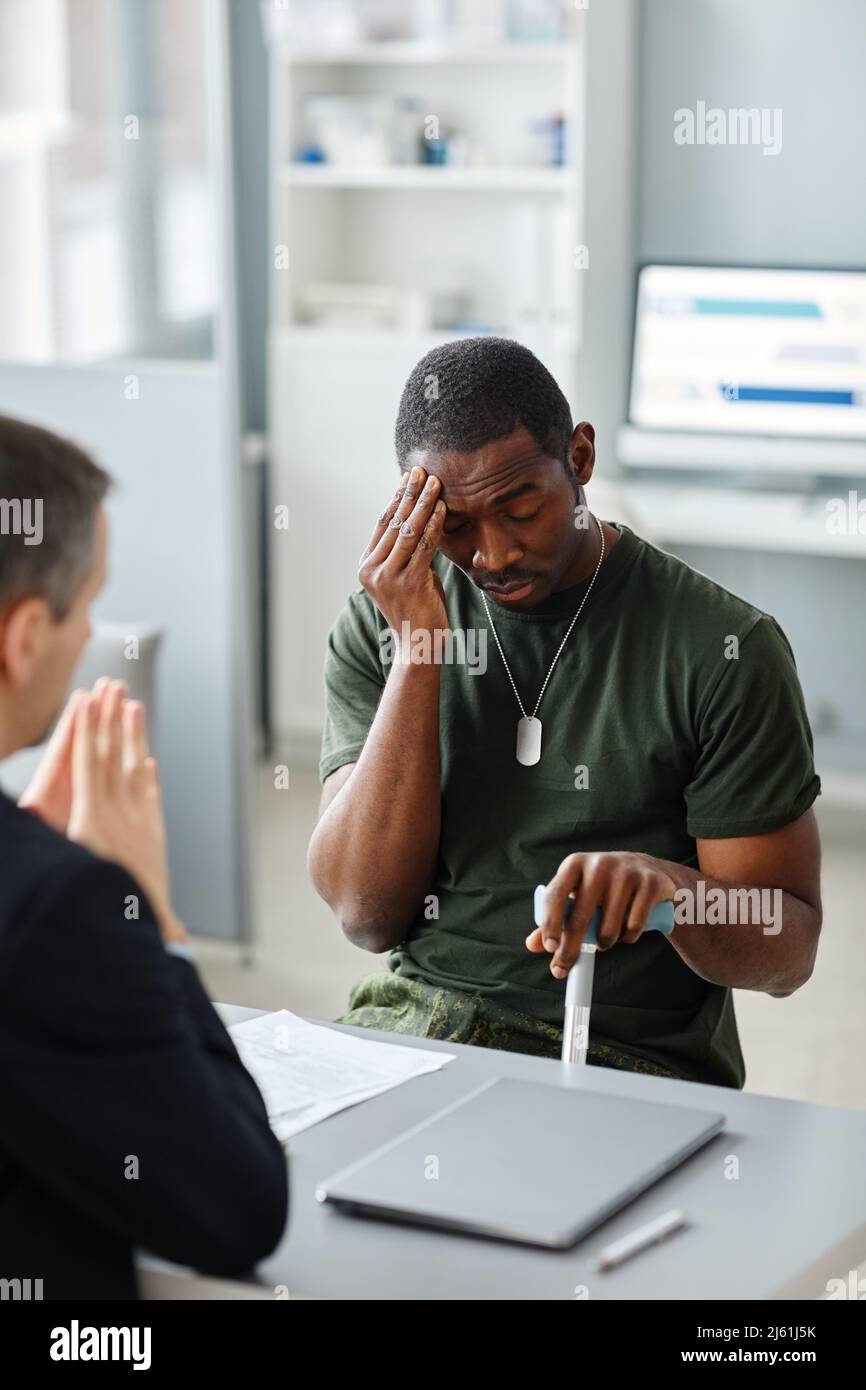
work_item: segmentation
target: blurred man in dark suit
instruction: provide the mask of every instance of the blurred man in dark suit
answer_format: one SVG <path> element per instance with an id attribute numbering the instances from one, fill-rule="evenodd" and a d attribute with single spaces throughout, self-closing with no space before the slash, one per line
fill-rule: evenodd
<path id="1" fill-rule="evenodd" d="M 103 681 L 91 692 L 76 692 L 66 706 L 36 777 L 18 806 L 0 793 L 0 1274 L 7 1290 L 40 1280 L 44 1298 L 135 1298 L 134 1249 L 141 1247 L 174 1262 L 216 1275 L 243 1274 L 276 1247 L 287 1219 L 286 1158 L 269 1128 L 262 1099 L 202 988 L 190 958 L 186 932 L 171 906 L 157 766 L 148 755 L 143 710 L 118 682 Z M 105 579 L 107 530 L 102 504 L 110 478 L 79 449 L 46 431 L 0 416 L 0 760 L 43 739 L 57 716 L 90 630 L 88 612 Z"/>

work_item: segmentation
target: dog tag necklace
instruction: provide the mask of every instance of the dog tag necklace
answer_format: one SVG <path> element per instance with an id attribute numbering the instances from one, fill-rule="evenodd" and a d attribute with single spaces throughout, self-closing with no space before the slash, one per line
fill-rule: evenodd
<path id="1" fill-rule="evenodd" d="M 558 659 L 579 617 L 598 575 L 605 553 L 605 539 L 602 524 L 595 517 L 599 530 L 601 544 L 598 562 L 587 590 L 555 655 L 541 689 L 532 716 L 527 714 L 513 678 L 488 607 L 486 596 L 482 589 L 482 597 L 490 626 L 521 713 L 521 717 L 517 724 L 516 755 L 517 761 L 523 765 L 530 766 L 538 763 L 541 757 L 542 725 L 537 716 L 541 701 Z"/>

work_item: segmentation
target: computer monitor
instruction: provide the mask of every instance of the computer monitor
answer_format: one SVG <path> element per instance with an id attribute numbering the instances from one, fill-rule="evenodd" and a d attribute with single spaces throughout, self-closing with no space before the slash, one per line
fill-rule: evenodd
<path id="1" fill-rule="evenodd" d="M 789 467 L 808 466 L 808 459 L 820 457 L 831 470 L 836 457 L 843 472 L 858 460 L 866 463 L 866 270 L 831 270 L 730 266 L 647 264 L 638 270 L 627 440 L 636 462 L 662 461 L 657 442 L 646 444 L 649 432 L 691 437 L 685 450 L 683 438 L 673 439 L 671 463 L 736 457 L 736 440 L 752 439 L 752 449 L 744 443 L 743 454 L 755 454 L 754 444 L 765 443 L 766 461 L 787 460 Z M 836 443 L 838 448 L 808 448 L 810 440 Z"/>

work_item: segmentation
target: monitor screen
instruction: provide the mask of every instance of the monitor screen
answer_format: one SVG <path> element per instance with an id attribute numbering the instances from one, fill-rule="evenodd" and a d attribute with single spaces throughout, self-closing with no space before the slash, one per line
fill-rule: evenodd
<path id="1" fill-rule="evenodd" d="M 759 435 L 859 439 L 866 437 L 866 271 L 772 269 L 649 264 L 640 269 L 637 288 L 630 407 L 630 423 L 647 429 Z"/>

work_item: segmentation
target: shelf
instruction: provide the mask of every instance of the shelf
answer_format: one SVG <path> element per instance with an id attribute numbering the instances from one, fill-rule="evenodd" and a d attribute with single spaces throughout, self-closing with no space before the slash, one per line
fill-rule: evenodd
<path id="1" fill-rule="evenodd" d="M 439 44 L 416 41 L 363 43 L 331 48 L 292 49 L 288 44 L 277 44 L 277 50 L 283 61 L 296 65 L 353 65 L 416 64 L 500 64 L 533 66 L 567 61 L 575 52 L 575 44 L 563 42 L 519 42 L 484 45 Z"/>
<path id="2" fill-rule="evenodd" d="M 444 166 L 391 166 L 360 168 L 294 163 L 286 163 L 281 167 L 280 182 L 293 187 L 345 189 L 358 188 L 422 191 L 499 191 L 563 193 L 574 184 L 574 176 L 570 170 L 562 168 L 463 168 Z"/>
<path id="3" fill-rule="evenodd" d="M 635 483 L 628 481 L 621 486 L 639 524 L 658 542 L 740 550 L 824 556 L 835 559 L 866 559 L 866 534 L 836 534 L 828 529 L 827 494 L 791 493 L 714 487 L 684 487 L 662 482 Z"/>

